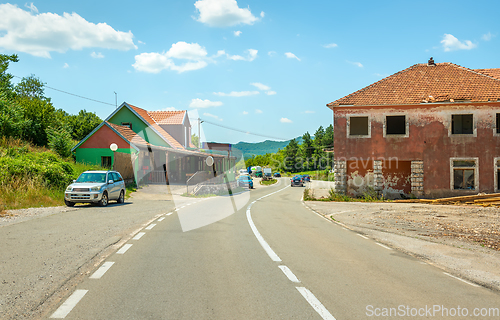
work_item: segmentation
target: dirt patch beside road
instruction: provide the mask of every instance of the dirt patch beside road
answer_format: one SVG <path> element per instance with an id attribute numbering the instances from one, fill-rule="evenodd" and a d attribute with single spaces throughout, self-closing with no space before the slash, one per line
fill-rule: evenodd
<path id="1" fill-rule="evenodd" d="M 307 205 L 318 213 L 343 224 L 358 232 L 368 235 L 376 240 L 387 244 L 456 274 L 464 278 L 496 290 L 500 290 L 500 208 L 492 207 L 457 206 L 451 205 L 434 205 L 403 203 L 330 202 L 314 201 L 306 201 Z"/>

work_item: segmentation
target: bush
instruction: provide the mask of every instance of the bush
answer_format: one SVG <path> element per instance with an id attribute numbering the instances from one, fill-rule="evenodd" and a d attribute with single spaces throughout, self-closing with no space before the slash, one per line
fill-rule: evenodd
<path id="1" fill-rule="evenodd" d="M 73 143 L 70 133 L 63 127 L 58 129 L 50 128 L 47 129 L 48 141 L 49 148 L 65 159 L 71 155 L 71 150 Z"/>

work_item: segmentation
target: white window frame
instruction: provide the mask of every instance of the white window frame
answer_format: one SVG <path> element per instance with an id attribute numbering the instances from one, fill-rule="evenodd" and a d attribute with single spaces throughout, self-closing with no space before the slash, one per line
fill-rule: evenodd
<path id="1" fill-rule="evenodd" d="M 349 115 L 347 119 L 347 138 L 371 138 L 371 115 L 367 114 L 356 114 L 354 115 Z M 351 117 L 367 117 L 368 119 L 368 135 L 351 135 L 350 132 L 350 121 Z"/>
<path id="2" fill-rule="evenodd" d="M 474 112 L 468 111 L 461 111 L 459 112 L 455 112 L 449 116 L 450 118 L 449 117 L 448 136 L 451 137 L 477 137 L 477 116 Z M 452 131 L 452 120 L 454 115 L 472 115 L 473 117 L 473 133 L 471 134 L 453 134 Z M 496 124 L 495 126 L 495 131 L 496 129 Z"/>
<path id="3" fill-rule="evenodd" d="M 450 190 L 453 191 L 457 192 L 470 191 L 478 191 L 479 189 L 479 158 L 477 157 L 454 157 L 450 158 Z M 456 161 L 475 161 L 475 166 L 473 167 L 457 167 L 457 169 L 473 169 L 474 171 L 474 176 L 475 188 L 470 190 L 466 189 L 454 189 L 454 169 L 453 162 Z"/>
<path id="4" fill-rule="evenodd" d="M 494 160 L 493 169 L 494 167 L 494 189 L 495 193 L 498 193 L 500 191 L 498 188 L 498 171 L 500 168 L 500 166 L 498 166 L 498 161 L 500 161 L 500 157 L 495 157 Z"/>
<path id="5" fill-rule="evenodd" d="M 395 113 L 393 114 L 386 114 L 384 115 L 383 132 L 383 136 L 384 138 L 388 137 L 393 138 L 391 137 L 400 138 L 408 138 L 409 136 L 409 124 L 408 115 L 404 113 Z M 392 116 L 405 116 L 405 134 L 391 134 L 387 135 L 386 131 L 387 127 L 387 117 L 391 117 Z"/>

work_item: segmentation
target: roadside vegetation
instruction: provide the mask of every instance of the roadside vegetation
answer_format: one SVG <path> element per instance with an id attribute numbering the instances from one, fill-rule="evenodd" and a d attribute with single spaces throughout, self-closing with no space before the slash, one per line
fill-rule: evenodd
<path id="1" fill-rule="evenodd" d="M 10 63 L 18 62 L 18 55 L 10 55 L 0 54 L 0 214 L 6 209 L 62 205 L 64 190 L 68 184 L 82 172 L 91 169 L 104 169 L 99 167 L 75 163 L 71 148 L 103 121 L 93 113 L 82 110 L 77 115 L 71 115 L 61 109 L 56 109 L 52 103 L 50 98 L 45 95 L 43 82 L 34 75 L 24 77 L 16 84 L 12 83 L 13 76 L 6 72 Z"/>
<path id="2" fill-rule="evenodd" d="M 260 183 L 262 185 L 271 185 L 277 183 L 277 179 L 272 179 L 270 180 L 261 180 Z"/>
<path id="3" fill-rule="evenodd" d="M 320 180 L 333 180 L 333 174 L 330 174 L 333 162 L 333 154 L 332 150 L 334 137 L 333 126 L 331 125 L 325 129 L 321 125 L 312 136 L 307 132 L 303 135 L 300 144 L 297 139 L 293 139 L 282 149 L 275 153 L 268 153 L 264 155 L 258 155 L 245 160 L 245 167 L 255 166 L 268 167 L 272 168 L 273 172 L 279 172 L 287 176 L 298 174 L 309 174 L 313 179 Z"/>
<path id="4" fill-rule="evenodd" d="M 332 188 L 331 190 L 330 188 L 328 197 L 317 198 L 312 194 L 310 189 L 306 188 L 304 191 L 303 196 L 304 201 L 317 201 L 340 202 L 384 202 L 388 200 L 378 195 L 376 191 L 372 189 L 367 190 L 363 194 L 356 197 L 351 197 L 347 195 L 335 192 Z"/>

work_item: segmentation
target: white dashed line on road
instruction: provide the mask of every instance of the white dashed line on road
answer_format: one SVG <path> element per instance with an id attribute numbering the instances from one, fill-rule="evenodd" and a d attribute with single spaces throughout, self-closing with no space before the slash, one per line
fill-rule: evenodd
<path id="1" fill-rule="evenodd" d="M 393 249 L 380 243 L 376 242 L 375 241 L 376 244 L 384 248 L 389 250 L 393 250 Z"/>
<path id="2" fill-rule="evenodd" d="M 111 267 L 114 263 L 115 262 L 104 262 L 99 269 L 94 272 L 90 277 L 90 279 L 100 279 Z"/>
<path id="3" fill-rule="evenodd" d="M 133 238 L 131 239 L 134 240 L 139 240 L 143 235 L 144 237 L 145 232 L 140 232 Z"/>
<path id="4" fill-rule="evenodd" d="M 313 308 L 324 320 L 336 320 L 322 304 L 309 290 L 304 287 L 296 287 L 296 288 Z"/>
<path id="5" fill-rule="evenodd" d="M 122 246 L 116 253 L 119 254 L 123 254 L 133 245 L 131 244 L 126 244 Z"/>
<path id="6" fill-rule="evenodd" d="M 359 234 L 356 234 L 359 236 L 365 239 L 369 239 L 369 238 L 363 235 Z"/>
<path id="7" fill-rule="evenodd" d="M 57 318 L 61 319 L 66 317 L 76 305 L 83 297 L 88 291 L 89 290 L 75 290 L 75 291 L 57 310 L 52 314 L 50 318 Z"/>
<path id="8" fill-rule="evenodd" d="M 160 222 L 164 220 L 166 218 L 164 217 L 161 218 L 156 221 Z"/>
<path id="9" fill-rule="evenodd" d="M 169 216 L 174 213 L 172 212 L 168 213 L 165 215 Z"/>
<path id="10" fill-rule="evenodd" d="M 144 229 L 146 230 L 150 230 L 156 226 L 156 224 L 151 224 Z"/>
<path id="11" fill-rule="evenodd" d="M 279 267 L 288 278 L 291 281 L 296 283 L 300 283 L 300 281 L 287 266 L 281 265 Z"/>

